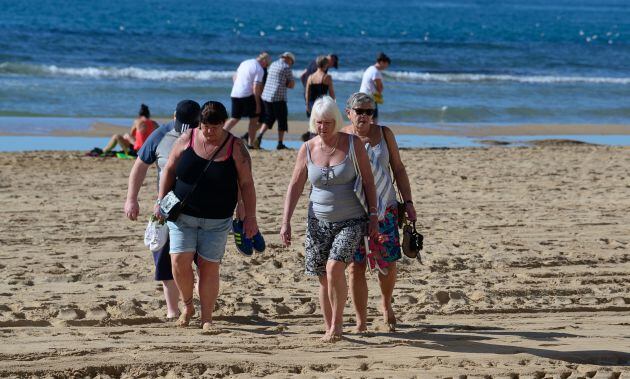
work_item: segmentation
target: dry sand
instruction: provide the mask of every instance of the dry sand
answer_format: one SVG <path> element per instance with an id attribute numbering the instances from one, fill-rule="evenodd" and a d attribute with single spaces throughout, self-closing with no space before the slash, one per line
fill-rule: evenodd
<path id="1" fill-rule="evenodd" d="M 320 344 L 322 325 L 317 305 L 317 281 L 303 275 L 302 246 L 307 195 L 303 196 L 293 221 L 296 244 L 290 249 L 281 248 L 278 237 L 282 202 L 296 152 L 253 151 L 260 226 L 268 241 L 268 251 L 249 259 L 237 254 L 230 238 L 221 276 L 222 288 L 216 311 L 219 334 L 203 335 L 196 319 L 188 329 L 177 329 L 166 319 L 161 287 L 153 279 L 153 260 L 141 241 L 145 223 L 127 221 L 122 212 L 128 174 L 133 161 L 84 157 L 71 152 L 0 153 L 0 210 L 3 219 L 0 231 L 0 342 L 0 376 L 199 377 L 424 377 L 483 378 L 630 378 L 630 148 L 583 146 L 548 146 L 523 148 L 435 149 L 401 151 L 409 172 L 425 238 L 424 265 L 404 258 L 393 304 L 400 321 L 397 334 L 375 331 L 379 313 L 376 278 L 369 277 L 370 335 L 350 335 L 336 344 Z M 146 219 L 155 195 L 155 174 L 152 170 L 141 192 L 142 219 Z M 352 329 L 352 312 L 350 303 L 346 311 L 346 331 Z"/>

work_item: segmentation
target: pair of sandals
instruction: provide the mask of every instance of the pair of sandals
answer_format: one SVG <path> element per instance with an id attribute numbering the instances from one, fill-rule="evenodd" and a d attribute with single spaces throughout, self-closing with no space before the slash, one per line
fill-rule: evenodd
<path id="1" fill-rule="evenodd" d="M 250 257 L 252 256 L 254 251 L 259 253 L 263 253 L 266 248 L 266 244 L 262 235 L 259 230 L 251 239 L 246 237 L 244 231 L 244 226 L 243 221 L 238 219 L 234 219 L 232 223 L 232 227 L 234 236 L 235 244 L 239 252 L 245 256 Z"/>

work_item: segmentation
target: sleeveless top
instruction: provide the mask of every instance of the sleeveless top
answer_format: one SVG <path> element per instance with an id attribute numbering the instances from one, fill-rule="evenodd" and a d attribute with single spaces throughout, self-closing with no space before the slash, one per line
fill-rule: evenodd
<path id="1" fill-rule="evenodd" d="M 381 141 L 376 145 L 372 147 L 368 141 L 365 145 L 365 147 L 369 157 L 377 191 L 377 195 L 387 207 L 391 206 L 397 203 L 396 194 L 394 187 L 390 168 L 389 153 L 382 126 L 379 126 L 379 130 L 381 135 Z"/>
<path id="2" fill-rule="evenodd" d="M 308 142 L 306 143 L 307 153 L 307 161 L 308 177 L 312 187 L 310 195 L 309 210 L 309 217 L 313 217 L 319 220 L 329 222 L 338 222 L 358 218 L 365 216 L 365 212 L 354 192 L 354 185 L 357 175 L 352 159 L 348 153 L 344 160 L 338 164 L 332 166 L 322 167 L 316 165 L 312 161 Z M 349 149 L 353 149 L 352 135 L 350 135 Z"/>
<path id="3" fill-rule="evenodd" d="M 146 127 L 145 128 L 144 132 L 140 133 L 137 129 L 134 134 L 135 142 L 133 148 L 135 151 L 139 151 L 142 146 L 151 133 L 155 130 L 155 123 L 151 120 L 147 119 L 145 122 Z"/>
<path id="4" fill-rule="evenodd" d="M 181 213 L 194 217 L 210 219 L 220 219 L 231 218 L 237 203 L 238 186 L 236 165 L 232 155 L 235 138 L 231 134 L 227 137 L 231 139 L 227 144 L 227 158 L 222 161 L 213 161 L 200 179 L 194 192 L 189 196 Z M 179 199 L 183 200 L 193 187 L 195 182 L 209 161 L 199 156 L 193 149 L 196 129 L 192 131 L 191 139 L 188 147 L 184 152 L 176 168 L 176 182 L 173 190 Z"/>
<path id="5" fill-rule="evenodd" d="M 316 84 L 312 83 L 310 84 L 309 89 L 309 96 L 310 102 L 314 102 L 318 98 L 328 94 L 329 86 L 326 84 L 324 84 L 324 79 L 326 78 L 326 74 L 322 78 L 322 82 Z"/>

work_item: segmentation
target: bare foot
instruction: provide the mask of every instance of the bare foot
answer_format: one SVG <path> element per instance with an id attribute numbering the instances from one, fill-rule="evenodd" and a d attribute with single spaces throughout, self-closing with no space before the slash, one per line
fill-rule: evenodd
<path id="1" fill-rule="evenodd" d="M 194 309 L 192 297 L 186 301 L 184 301 L 185 309 L 180 315 L 176 323 L 178 327 L 186 327 L 189 325 L 190 321 L 194 314 L 195 313 L 195 309 Z"/>
<path id="2" fill-rule="evenodd" d="M 223 333 L 223 331 L 215 326 L 212 322 L 203 322 L 202 329 L 202 334 L 209 335 L 214 335 L 218 334 Z"/>
<path id="3" fill-rule="evenodd" d="M 322 342 L 327 343 L 334 343 L 339 341 L 342 339 L 342 335 L 340 334 L 330 334 L 326 333 L 321 339 Z"/>

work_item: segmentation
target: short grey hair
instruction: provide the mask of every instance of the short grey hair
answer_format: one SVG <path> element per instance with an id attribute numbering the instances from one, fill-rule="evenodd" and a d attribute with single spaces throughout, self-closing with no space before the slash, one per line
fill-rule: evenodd
<path id="1" fill-rule="evenodd" d="M 375 102 L 372 96 L 362 92 L 356 92 L 351 95 L 348 99 L 346 103 L 346 109 L 353 109 L 365 104 L 369 104 L 370 108 L 375 109 Z"/>
<path id="2" fill-rule="evenodd" d="M 341 113 L 334 99 L 327 95 L 326 95 L 317 99 L 312 107 L 309 123 L 309 132 L 317 134 L 317 129 L 316 122 L 319 120 L 334 120 L 335 124 L 335 131 L 339 130 L 343 125 L 343 121 Z"/>

